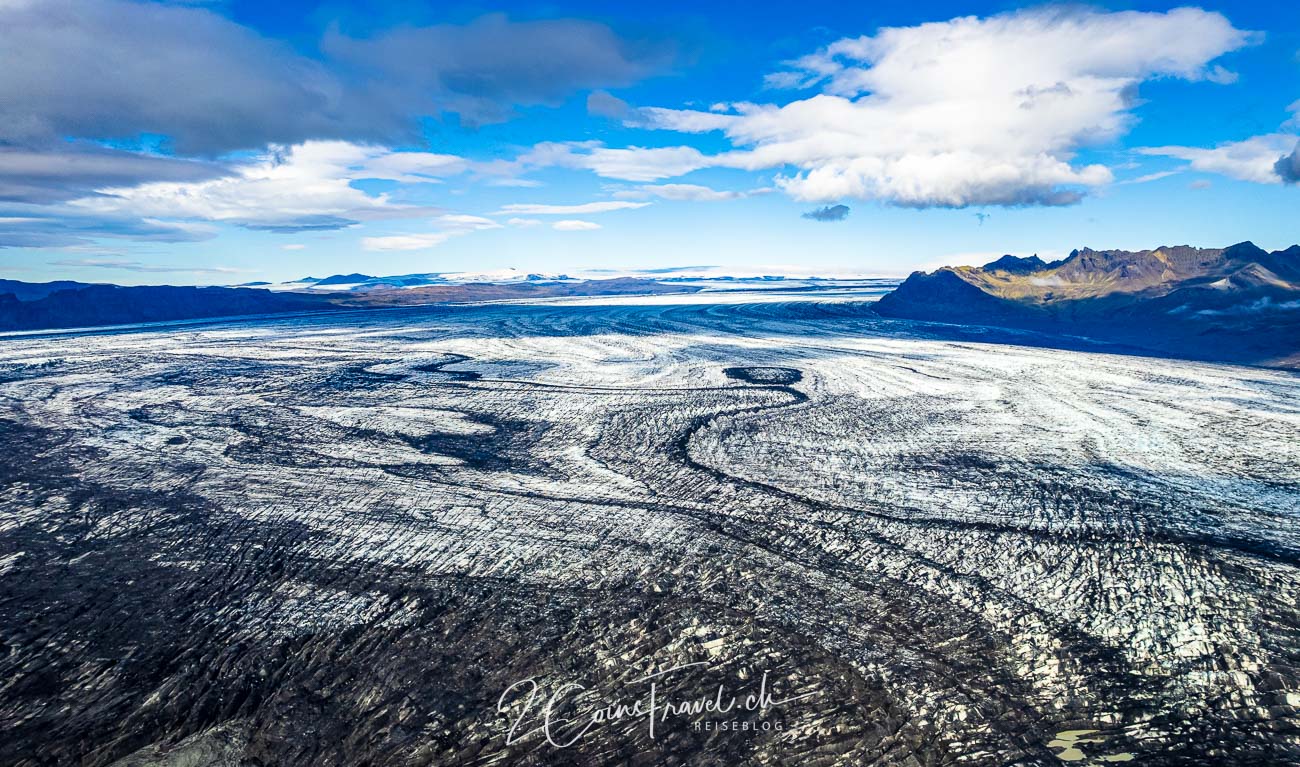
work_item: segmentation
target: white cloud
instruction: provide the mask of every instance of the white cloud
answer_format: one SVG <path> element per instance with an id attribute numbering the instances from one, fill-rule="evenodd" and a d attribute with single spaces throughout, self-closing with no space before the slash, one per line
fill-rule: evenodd
<path id="1" fill-rule="evenodd" d="M 747 191 L 717 190 L 705 186 L 689 184 L 664 184 L 660 185 L 644 185 L 631 190 L 623 190 L 615 193 L 614 196 L 623 199 L 643 199 L 654 197 L 674 201 L 718 201 L 738 199 L 757 194 L 767 193 L 769 189 L 758 189 Z"/>
<path id="2" fill-rule="evenodd" d="M 1161 171 L 1147 174 L 1138 177 L 1117 182 L 1117 185 L 1126 185 L 1143 184 L 1161 180 L 1178 174 L 1182 171 Z"/>
<path id="3" fill-rule="evenodd" d="M 522 188 L 536 188 L 544 186 L 542 182 L 530 179 L 514 178 L 505 177 L 501 178 L 492 179 L 487 182 L 488 186 Z"/>
<path id="4" fill-rule="evenodd" d="M 296 251 L 305 249 L 307 246 L 304 244 L 295 243 L 293 244 L 286 244 L 281 246 L 282 249 L 288 251 Z"/>
<path id="5" fill-rule="evenodd" d="M 903 206 L 1066 204 L 1079 200 L 1088 188 L 1109 183 L 1113 176 L 1106 166 L 1075 164 L 1079 149 L 1123 135 L 1131 124 L 1135 86 L 1159 76 L 1224 82 L 1231 74 L 1211 63 L 1223 54 L 1253 43 L 1259 35 L 1237 29 L 1222 15 L 1187 7 L 1164 13 L 1114 12 L 1052 8 L 880 30 L 877 35 L 841 40 L 797 61 L 768 80 L 771 87 L 821 88 L 823 93 L 785 104 L 731 104 L 732 114 L 684 110 L 642 109 L 638 113 L 653 127 L 682 132 L 722 131 L 738 149 L 710 157 L 692 155 L 692 148 L 632 150 L 618 163 L 584 162 L 601 174 L 634 179 L 664 178 L 704 166 L 762 169 L 794 167 L 795 173 L 778 177 L 778 185 L 798 200 L 822 202 L 851 197 L 883 200 Z"/>
<path id="6" fill-rule="evenodd" d="M 968 17 L 910 27 L 882 29 L 876 36 L 842 39 L 813 54 L 789 63 L 804 87 L 825 82 L 827 94 L 851 97 L 865 93 L 932 102 L 952 97 L 955 85 L 989 95 L 1025 94 L 1082 79 L 1129 81 L 1154 75 L 1167 75 L 1192 80 L 1226 77 L 1222 67 L 1208 68 L 1209 63 L 1224 53 L 1259 40 L 1259 34 L 1236 30 L 1224 16 L 1194 8 L 1179 8 L 1164 14 L 1135 12 L 1110 13 L 1062 8 L 1050 8 L 999 15 L 983 19 Z"/>
<path id="7" fill-rule="evenodd" d="M 531 215 L 567 215 L 600 213 L 628 209 L 635 209 L 645 207 L 651 203 L 644 202 L 613 201 L 603 201 L 572 205 L 526 204 L 512 204 L 503 206 L 498 214 L 506 215 L 510 214 Z"/>
<path id="8" fill-rule="evenodd" d="M 582 156 L 581 165 L 604 177 L 635 181 L 651 181 L 683 175 L 697 169 L 709 166 L 709 162 L 702 153 L 691 147 L 644 148 L 640 146 L 620 149 L 597 148 Z"/>
<path id="9" fill-rule="evenodd" d="M 466 230 L 501 229 L 502 225 L 491 219 L 483 217 L 463 214 L 447 214 L 439 217 L 438 221 L 448 228 Z"/>
<path id="10" fill-rule="evenodd" d="M 310 141 L 287 148 L 277 148 L 235 167 L 231 175 L 198 182 L 161 182 L 100 190 L 102 194 L 71 201 L 69 205 L 94 213 L 150 217 L 158 219 L 219 222 L 259 229 L 284 231 L 341 228 L 360 221 L 428 215 L 432 208 L 394 204 L 386 194 L 370 195 L 350 185 L 352 181 L 365 178 L 388 178 L 401 181 L 422 177 L 436 167 L 446 168 L 455 166 L 445 156 L 416 153 L 408 160 L 384 148 L 338 141 Z"/>
<path id="11" fill-rule="evenodd" d="M 562 220 L 555 222 L 552 226 L 553 229 L 561 231 L 587 231 L 601 229 L 601 225 L 593 222 L 578 220 Z"/>
<path id="12" fill-rule="evenodd" d="M 507 219 L 506 224 L 512 227 L 533 227 L 541 225 L 543 222 L 537 219 L 532 219 L 514 217 Z"/>
<path id="13" fill-rule="evenodd" d="M 598 141 L 575 142 L 542 142 L 512 161 L 481 164 L 478 168 L 481 172 L 511 178 L 537 168 L 557 167 L 590 170 L 603 177 L 638 182 L 648 182 L 681 175 L 717 163 L 717 158 L 710 158 L 694 148 L 685 146 L 653 148 L 642 147 L 608 148 Z M 669 112 L 674 110 L 649 110 Z"/>
<path id="14" fill-rule="evenodd" d="M 365 251 L 407 251 L 428 249 L 441 244 L 456 234 L 452 232 L 431 232 L 429 233 L 366 237 L 362 239 L 362 246 Z"/>
<path id="15" fill-rule="evenodd" d="M 461 173 L 469 167 L 469 163 L 459 156 L 418 152 L 387 152 L 370 158 L 357 168 L 357 177 L 391 180 L 407 183 L 422 183 L 435 182 L 444 177 Z"/>
<path id="16" fill-rule="evenodd" d="M 1186 161 L 1193 170 L 1218 174 L 1245 181 L 1274 184 L 1283 183 L 1276 170 L 1277 161 L 1295 147 L 1300 137 L 1284 134 L 1270 134 L 1255 137 L 1242 141 L 1225 143 L 1212 148 L 1201 148 L 1181 146 L 1149 147 L 1138 149 L 1140 153 L 1151 156 L 1170 157 Z"/>
<path id="17" fill-rule="evenodd" d="M 714 107 L 723 106 L 716 104 L 710 107 L 710 111 L 681 110 L 652 107 L 643 108 L 637 112 L 644 120 L 657 125 L 671 124 L 677 126 L 675 129 L 685 132 L 699 133 L 728 129 L 741 119 L 737 116 L 718 112 Z"/>
<path id="18" fill-rule="evenodd" d="M 407 251 L 428 249 L 441 244 L 452 238 L 477 231 L 503 228 L 501 224 L 489 218 L 465 214 L 444 214 L 434 219 L 441 229 L 431 232 L 413 233 L 368 237 L 362 239 L 363 250 L 374 251 Z"/>

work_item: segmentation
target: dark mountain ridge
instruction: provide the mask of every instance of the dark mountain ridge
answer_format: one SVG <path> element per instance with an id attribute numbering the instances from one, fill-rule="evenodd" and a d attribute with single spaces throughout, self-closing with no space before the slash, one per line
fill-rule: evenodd
<path id="1" fill-rule="evenodd" d="M 378 285 L 367 291 L 318 292 L 275 291 L 253 287 L 135 286 L 95 285 L 71 282 L 38 284 L 4 280 L 5 290 L 0 290 L 0 331 L 76 328 L 309 311 L 535 298 L 696 292 L 698 287 L 664 284 L 634 277 L 564 283 L 546 282 L 477 283 L 403 288 L 397 285 Z M 337 284 L 349 284 L 353 275 L 336 275 Z"/>
<path id="2" fill-rule="evenodd" d="M 1061 261 L 1045 263 L 1036 257 L 1025 259 L 1005 256 L 982 267 L 945 267 L 930 273 L 916 272 L 876 305 L 877 313 L 889 317 L 1036 330 L 1090 336 L 1160 352 L 1206 359 L 1292 366 L 1300 360 L 1300 245 L 1270 253 L 1248 242 L 1221 249 L 1168 246 L 1141 251 L 1079 249 Z"/>
<path id="3" fill-rule="evenodd" d="M 29 301 L 41 298 L 61 290 L 77 290 L 89 287 L 95 283 L 86 283 L 68 280 L 62 280 L 40 283 L 25 282 L 16 280 L 0 279 L 0 295 L 11 294 L 20 301 Z"/>
<path id="4" fill-rule="evenodd" d="M 0 293 L 0 330 L 24 330 L 87 327 L 220 317 L 338 309 L 327 297 L 244 288 L 174 286 L 142 286 L 88 285 L 80 288 L 58 290 L 30 300 L 20 300 L 13 291 Z"/>

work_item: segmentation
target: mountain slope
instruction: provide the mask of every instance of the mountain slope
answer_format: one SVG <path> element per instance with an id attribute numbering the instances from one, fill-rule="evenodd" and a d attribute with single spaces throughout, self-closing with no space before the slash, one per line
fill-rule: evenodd
<path id="1" fill-rule="evenodd" d="M 59 290 L 32 300 L 19 300 L 13 292 L 0 293 L 0 330 L 21 330 L 84 327 L 288 312 L 338 308 L 324 297 L 281 293 L 245 288 L 162 286 L 125 287 L 110 285 L 91 285 L 76 289 Z"/>
<path id="2" fill-rule="evenodd" d="M 1028 329 L 1088 336 L 1182 356 L 1265 364 L 1293 365 L 1300 360 L 1300 246 L 1269 253 L 1248 242 L 1223 249 L 1204 249 L 1180 246 L 1133 252 L 1078 250 L 1062 261 L 1050 263 L 1006 256 L 982 267 L 945 267 L 933 273 L 915 273 L 876 305 L 876 312 L 887 317 Z"/>
<path id="3" fill-rule="evenodd" d="M 60 290 L 78 290 L 89 287 L 93 284 L 67 280 L 62 280 L 40 283 L 32 283 L 7 279 L 0 279 L 0 295 L 11 294 L 20 301 L 29 301 L 42 298 Z"/>
<path id="4" fill-rule="evenodd" d="M 476 283 L 419 286 L 405 289 L 385 284 L 363 291 L 341 290 L 315 293 L 261 289 L 254 287 L 123 286 L 67 283 L 76 287 L 50 291 L 48 287 L 59 283 L 38 284 L 7 281 L 8 288 L 0 293 L 0 331 L 73 328 L 349 308 L 394 307 L 447 302 L 453 303 L 550 297 L 680 293 L 698 292 L 699 287 L 663 284 L 654 280 L 617 278 L 613 279 L 560 282 L 515 281 L 502 284 Z M 345 284 L 356 275 L 339 275 L 337 284 Z"/>

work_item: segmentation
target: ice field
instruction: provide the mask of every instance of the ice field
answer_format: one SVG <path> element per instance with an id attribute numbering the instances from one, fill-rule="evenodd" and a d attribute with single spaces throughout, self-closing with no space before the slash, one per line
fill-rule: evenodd
<path id="1" fill-rule="evenodd" d="M 880 319 L 860 293 L 771 292 L 432 307 L 0 339 L 0 765 L 476 764 L 918 765 L 1300 763 L 1300 376 L 1292 372 L 1036 346 L 1033 338 Z M 536 732 L 507 741 L 512 720 L 534 730 L 541 712 L 501 696 L 516 681 L 534 677 L 546 691 L 573 681 L 591 694 L 568 702 L 566 716 L 641 695 L 646 673 L 689 663 L 670 693 L 684 699 L 765 683 L 790 703 L 758 711 L 664 719 L 652 737 L 642 717 L 603 722 L 563 749 Z M 737 732 L 695 727 L 709 717 L 780 724 Z"/>

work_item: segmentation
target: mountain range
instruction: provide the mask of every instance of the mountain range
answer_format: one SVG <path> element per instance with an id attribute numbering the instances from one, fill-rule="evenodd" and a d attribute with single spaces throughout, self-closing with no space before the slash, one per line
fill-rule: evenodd
<path id="1" fill-rule="evenodd" d="M 0 279 L 0 332 L 87 327 L 356 308 L 409 306 L 423 304 L 555 297 L 696 292 L 698 286 L 666 285 L 658 281 L 633 278 L 564 281 L 524 280 L 501 282 L 429 282 L 399 287 L 391 283 L 393 278 L 375 278 L 365 275 L 351 274 L 311 280 L 311 284 L 324 286 L 317 291 L 297 284 L 271 286 L 265 283 L 229 287 L 159 286 L 123 286 L 62 281 L 39 284 Z M 369 285 L 365 289 L 355 290 L 358 285 Z"/>
<path id="2" fill-rule="evenodd" d="M 916 272 L 876 304 L 875 312 L 886 317 L 1034 330 L 1111 341 L 1160 353 L 1206 359 L 1289 366 L 1300 364 L 1300 245 L 1271 253 L 1247 242 L 1220 249 L 1180 246 L 1138 251 L 1080 249 L 1060 261 L 1046 262 L 1036 256 L 1021 258 L 1007 255 L 981 267 L 945 267 L 929 273 Z"/>
<path id="3" fill-rule="evenodd" d="M 0 285 L 0 330 L 13 331 L 65 328 L 74 328 L 324 310 L 341 308 L 323 296 L 271 292 L 266 290 L 216 287 L 170 286 L 125 286 L 77 283 L 63 284 L 53 289 L 41 289 L 53 284 L 18 283 L 18 289 L 11 284 Z"/>
<path id="4" fill-rule="evenodd" d="M 376 276 L 360 273 L 338 274 L 323 278 L 304 277 L 288 282 L 276 283 L 260 282 L 246 283 L 238 287 L 265 287 L 272 290 L 288 290 L 308 292 L 364 292 L 419 288 L 431 286 L 472 285 L 535 285 L 578 284 L 622 278 L 652 281 L 656 283 L 729 286 L 742 285 L 769 286 L 775 283 L 793 287 L 851 282 L 895 284 L 898 280 L 853 272 L 816 273 L 805 268 L 784 266 L 750 267 L 727 267 L 706 265 L 649 269 L 587 269 L 572 273 L 538 273 L 509 268 L 475 271 L 416 273 L 386 276 Z"/>
<path id="5" fill-rule="evenodd" d="M 64 280 L 44 283 L 0 280 L 0 331 L 27 331 L 353 308 L 410 306 L 422 304 L 607 295 L 690 293 L 706 289 L 782 288 L 791 290 L 867 286 L 885 290 L 898 280 L 837 273 L 825 277 L 780 267 L 777 274 L 756 267 L 732 271 L 714 265 L 654 269 L 594 269 L 573 275 L 532 273 L 510 268 L 465 272 L 439 272 L 384 276 L 355 273 L 303 278 L 279 283 L 260 281 L 228 286 L 122 286 Z"/>
<path id="6" fill-rule="evenodd" d="M 882 317 L 1036 331 L 1048 342 L 1070 346 L 1082 337 L 1142 352 L 1274 366 L 1300 367 L 1300 245 L 1270 253 L 1247 242 L 1220 249 L 1171 246 L 1139 251 L 1079 249 L 1057 262 L 1006 255 L 981 267 L 944 267 L 932 272 L 915 272 L 872 307 Z M 845 285 L 887 287 L 881 280 L 754 274 L 740 277 L 718 273 L 716 267 L 607 273 L 610 279 L 527 273 L 512 269 L 477 272 L 415 274 L 381 277 L 358 273 L 306 278 L 287 283 L 255 283 L 226 287 L 153 286 L 133 287 L 61 281 L 38 284 L 0 279 L 0 331 L 69 328 L 294 312 L 549 297 L 671 293 L 781 286 L 805 290 Z"/>

